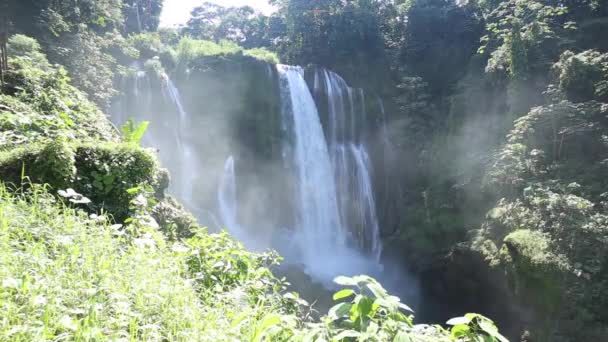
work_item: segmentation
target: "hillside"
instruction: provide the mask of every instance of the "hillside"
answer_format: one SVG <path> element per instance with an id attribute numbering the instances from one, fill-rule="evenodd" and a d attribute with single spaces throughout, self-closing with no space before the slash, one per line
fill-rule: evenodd
<path id="1" fill-rule="evenodd" d="M 608 191 L 608 0 L 272 0 L 275 11 L 265 15 L 248 6 L 230 7 L 200 1 L 182 27 L 159 28 L 160 12 L 180 4 L 170 0 L 114 0 L 92 1 L 10 0 L 0 5 L 0 132 L 0 284 L 0 340 L 117 340 L 490 341 L 509 341 L 607 341 Z"/>

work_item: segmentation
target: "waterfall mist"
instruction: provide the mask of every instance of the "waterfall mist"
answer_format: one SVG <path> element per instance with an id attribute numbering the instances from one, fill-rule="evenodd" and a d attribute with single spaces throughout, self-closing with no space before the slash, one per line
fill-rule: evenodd
<path id="1" fill-rule="evenodd" d="M 143 71 L 139 65 L 134 65 L 135 73 L 123 83 L 125 95 L 114 104 L 112 119 L 119 126 L 129 117 L 152 122 L 143 143 L 158 150 L 162 164 L 171 171 L 172 179 L 169 191 L 197 216 L 201 224 L 213 230 L 224 228 L 252 250 L 276 249 L 286 258 L 284 263 L 300 268 L 314 282 L 329 286 L 336 275 L 371 274 L 410 303 L 417 298 L 417 284 L 400 265 L 383 258 L 382 233 L 376 196 L 385 193 L 389 184 L 384 174 L 386 165 L 374 171 L 374 165 L 385 162 L 390 144 L 386 143 L 386 126 L 382 102 L 367 96 L 362 89 L 350 88 L 339 75 L 321 68 L 306 69 L 281 65 L 275 67 L 259 62 L 253 65 L 235 69 L 229 66 L 199 70 L 185 77 L 173 80 L 166 73 L 156 77 Z M 384 153 L 372 155 L 377 150 L 370 146 L 381 137 Z M 376 118 L 368 113 L 370 106 L 377 106 Z"/>

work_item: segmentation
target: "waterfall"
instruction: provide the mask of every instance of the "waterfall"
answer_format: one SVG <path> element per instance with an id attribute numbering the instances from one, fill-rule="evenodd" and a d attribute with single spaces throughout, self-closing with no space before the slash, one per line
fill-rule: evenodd
<path id="1" fill-rule="evenodd" d="M 355 249 L 351 247 L 353 240 L 352 230 L 346 228 L 342 220 L 340 198 L 346 198 L 346 194 L 339 195 L 337 183 L 349 179 L 340 173 L 349 174 L 351 170 L 343 168 L 348 163 L 332 162 L 332 160 L 354 158 L 356 167 L 353 184 L 359 184 L 356 194 L 360 199 L 361 208 L 356 210 L 364 217 L 362 224 L 372 223 L 371 233 L 370 237 L 362 237 L 361 241 L 374 241 L 372 247 L 379 252 L 379 239 L 375 234 L 378 230 L 375 215 L 375 204 L 373 199 L 371 183 L 367 171 L 369 161 L 363 149 L 354 145 L 346 149 L 341 144 L 335 144 L 344 126 L 340 120 L 345 118 L 335 111 L 330 123 L 330 145 L 336 145 L 331 154 L 325 136 L 318 111 L 312 95 L 303 77 L 303 71 L 300 67 L 280 66 L 278 68 L 281 84 L 281 97 L 284 103 L 285 120 L 291 120 L 293 139 L 293 163 L 296 170 L 298 219 L 295 235 L 305 264 L 309 271 L 323 280 L 334 276 L 339 273 L 360 272 L 369 266 L 369 261 Z M 346 88 L 330 88 L 338 91 L 331 94 L 331 100 Z"/>
<path id="2" fill-rule="evenodd" d="M 371 177 L 369 171 L 371 168 L 371 164 L 368 153 L 363 145 L 357 145 L 351 144 L 350 149 L 354 157 L 355 165 L 355 203 L 357 204 L 356 219 L 361 225 L 360 231 L 363 236 L 358 239 L 361 248 L 368 248 L 375 259 L 380 260 L 382 250 L 382 246 L 380 238 L 380 232 L 376 210 L 376 205 L 374 197 L 374 191 L 371 182 Z M 370 246 L 365 245 L 366 241 Z"/>
<path id="3" fill-rule="evenodd" d="M 185 109 L 178 89 L 167 75 L 163 73 L 162 77 L 163 81 L 163 91 L 175 106 L 179 116 L 179 125 L 172 125 L 174 131 L 172 132 L 175 138 L 175 146 L 177 150 L 177 158 L 180 164 L 176 169 L 175 175 L 177 175 L 177 188 L 174 190 L 183 202 L 192 209 L 196 206 L 193 196 L 193 175 L 195 175 L 198 168 L 198 157 L 195 149 L 185 136 L 186 127 L 188 123 L 189 116 Z"/>
<path id="4" fill-rule="evenodd" d="M 348 228 L 359 248 L 378 260 L 380 259 L 382 248 L 372 181 L 372 167 L 365 144 L 364 128 L 366 124 L 366 110 L 365 95 L 362 89 L 354 89 L 349 87 L 344 79 L 332 72 L 324 69 L 316 69 L 313 89 L 318 100 L 326 98 L 327 102 L 328 140 L 331 161 L 337 183 L 339 210 L 342 221 Z"/>
<path id="5" fill-rule="evenodd" d="M 188 115 L 184 108 L 179 91 L 171 79 L 165 74 L 163 74 L 164 84 L 165 88 L 164 88 L 174 104 L 175 104 L 177 109 L 180 116 L 180 124 L 183 126 L 186 122 Z"/>
<path id="6" fill-rule="evenodd" d="M 187 105 L 179 90 L 196 89 L 189 83 L 177 85 L 165 74 L 157 82 L 144 72 L 139 62 L 132 77 L 124 86 L 126 95 L 118 102 L 126 106 L 113 117 L 122 119 L 121 113 L 133 114 L 137 121 L 152 121 L 143 144 L 158 148 L 162 164 L 168 168 L 172 176 L 169 191 L 212 228 L 225 228 L 250 248 L 262 250 L 275 247 L 292 263 L 301 264 L 307 273 L 316 280 L 329 284 L 337 274 L 374 273 L 379 270 L 379 261 L 382 250 L 373 182 L 374 173 L 367 144 L 368 134 L 365 93 L 360 89 L 349 87 L 341 77 L 330 71 L 318 68 L 314 75 L 314 83 L 309 89 L 303 68 L 279 65 L 275 71 L 269 64 L 259 71 L 275 86 L 278 79 L 279 97 L 268 99 L 282 113 L 274 122 L 280 132 L 275 159 L 261 160 L 256 151 L 240 144 L 241 131 L 233 128 L 267 131 L 251 125 L 250 117 L 240 113 L 223 112 L 225 99 L 209 99 L 214 105 L 212 109 L 193 106 L 200 102 L 189 95 Z M 251 107 L 252 115 L 267 115 L 266 109 Z M 265 124 L 270 122 L 255 121 L 252 125 Z M 272 218 L 272 210 L 281 212 Z M 222 146 L 213 146 L 216 140 Z"/>
<path id="7" fill-rule="evenodd" d="M 336 189 L 326 141 L 315 103 L 302 74 L 302 69 L 297 67 L 278 66 L 282 84 L 283 100 L 289 101 L 295 141 L 294 152 L 294 159 L 297 170 L 299 204 L 298 225 L 306 228 L 302 230 L 304 238 L 312 245 L 318 243 L 322 245 L 343 244 L 342 226 L 337 207 Z"/>
<path id="8" fill-rule="evenodd" d="M 138 32 L 140 33 L 143 31 L 142 26 L 140 12 L 139 3 L 136 1 L 134 5 L 135 6 L 137 23 L 138 25 Z"/>
<path id="9" fill-rule="evenodd" d="M 236 182 L 234 163 L 234 158 L 231 156 L 227 158 L 224 167 L 224 172 L 221 177 L 220 184 L 218 188 L 218 201 L 220 216 L 224 228 L 229 231 L 237 237 L 241 238 L 242 233 L 237 221 L 237 205 Z"/>

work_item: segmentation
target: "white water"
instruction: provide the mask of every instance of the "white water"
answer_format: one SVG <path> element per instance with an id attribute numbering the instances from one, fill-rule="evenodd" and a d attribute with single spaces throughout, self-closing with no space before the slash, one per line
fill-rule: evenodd
<path id="1" fill-rule="evenodd" d="M 194 209 L 195 205 L 195 200 L 193 196 L 193 187 L 194 181 L 193 176 L 197 174 L 198 164 L 199 159 L 194 147 L 184 138 L 187 127 L 189 116 L 185 109 L 178 89 L 166 74 L 163 77 L 163 91 L 176 107 L 179 115 L 179 125 L 174 125 L 176 131 L 174 132 L 177 155 L 180 165 L 176 169 L 177 182 L 175 182 L 177 186 L 174 190 L 176 194 L 190 209 Z"/>
<path id="2" fill-rule="evenodd" d="M 227 158 L 224 167 L 224 171 L 221 178 L 218 190 L 218 201 L 220 216 L 222 223 L 222 227 L 226 229 L 238 238 L 243 238 L 243 234 L 238 223 L 237 215 L 238 209 L 236 187 L 236 180 L 234 162 L 234 158 L 231 156 Z"/>
<path id="3" fill-rule="evenodd" d="M 356 219 L 361 225 L 361 231 L 364 236 L 358 239 L 361 248 L 369 248 L 374 259 L 379 261 L 382 253 L 382 246 L 380 236 L 380 232 L 376 210 L 376 205 L 369 170 L 371 170 L 371 164 L 368 153 L 363 145 L 357 145 L 351 144 L 350 149 L 354 158 L 356 167 L 355 170 L 356 183 L 355 190 L 355 202 L 357 205 L 356 212 L 357 216 Z M 368 242 L 368 246 L 361 242 Z"/>
<path id="4" fill-rule="evenodd" d="M 152 122 L 145 139 L 145 145 L 160 148 L 162 164 L 170 168 L 172 179 L 170 191 L 202 220 L 212 224 L 212 228 L 226 228 L 236 238 L 261 250 L 271 247 L 280 249 L 290 262 L 303 264 L 307 272 L 317 280 L 328 283 L 338 274 L 376 273 L 382 248 L 375 203 L 371 164 L 365 143 L 365 97 L 362 90 L 350 88 L 342 78 L 327 70 L 318 71 L 315 78 L 314 93 L 326 93 L 328 119 L 322 122 L 315 100 L 304 79 L 302 67 L 278 66 L 283 114 L 283 126 L 290 138 L 285 140 L 283 157 L 289 165 L 285 172 L 293 175 L 295 214 L 294 226 L 289 228 L 276 228 L 272 234 L 275 242 L 270 245 L 268 237 L 261 237 L 259 223 L 246 218 L 251 211 L 250 203 L 238 197 L 238 193 L 248 193 L 247 181 L 242 181 L 243 187 L 237 194 L 237 184 L 235 159 L 231 156 L 224 161 L 223 175 L 208 182 L 213 186 L 202 192 L 196 184 L 206 182 L 209 166 L 204 164 L 197 147 L 200 142 L 196 123 L 200 118 L 189 114 L 178 89 L 167 75 L 162 78 L 162 89 L 168 112 L 154 118 L 159 108 L 154 107 L 155 99 L 147 77 L 143 71 L 138 72 L 133 80 L 132 93 L 137 104 L 136 121 L 148 120 Z M 210 199 L 213 203 L 201 204 L 201 198 Z M 267 77 L 274 77 L 273 69 L 267 69 Z M 221 162 L 211 166 L 219 169 Z M 276 203 L 277 208 L 284 208 L 281 203 Z M 226 155 L 222 153 L 220 158 L 223 162 Z M 323 122 L 328 126 L 324 132 Z"/>
<path id="5" fill-rule="evenodd" d="M 382 246 L 374 196 L 374 188 L 372 182 L 372 169 L 368 154 L 364 144 L 363 127 L 366 127 L 365 98 L 364 90 L 350 88 L 340 76 L 323 68 L 315 72 L 314 90 L 317 95 L 325 93 L 328 102 L 327 106 L 329 131 L 329 144 L 331 159 L 338 190 L 339 209 L 342 220 L 349 230 L 360 250 L 364 251 L 379 262 L 382 251 Z"/>
<path id="6" fill-rule="evenodd" d="M 334 169 L 316 105 L 303 76 L 303 71 L 300 67 L 281 66 L 277 67 L 281 78 L 281 97 L 286 104 L 285 120 L 292 120 L 294 144 L 293 149 L 293 161 L 297 176 L 297 213 L 298 217 L 297 225 L 292 241 L 298 248 L 307 271 L 322 281 L 330 281 L 335 275 L 362 272 L 370 266 L 368 260 L 355 249 L 351 248 L 351 233 L 343 225 L 338 203 L 338 194 Z M 338 131 L 338 117 L 330 131 L 337 137 Z M 361 163 L 365 165 L 365 160 L 361 159 Z M 366 174 L 361 174 L 361 178 L 365 178 Z"/>

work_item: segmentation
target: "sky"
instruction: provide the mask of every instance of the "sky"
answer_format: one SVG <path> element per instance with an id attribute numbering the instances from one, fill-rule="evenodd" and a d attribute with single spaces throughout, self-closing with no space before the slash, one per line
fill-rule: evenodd
<path id="1" fill-rule="evenodd" d="M 164 0 L 163 9 L 161 16 L 161 27 L 172 27 L 177 25 L 184 24 L 188 21 L 190 12 L 193 8 L 201 4 L 206 1 L 222 5 L 228 7 L 244 6 L 247 5 L 252 7 L 259 11 L 267 14 L 273 12 L 273 7 L 268 4 L 267 0 Z"/>

